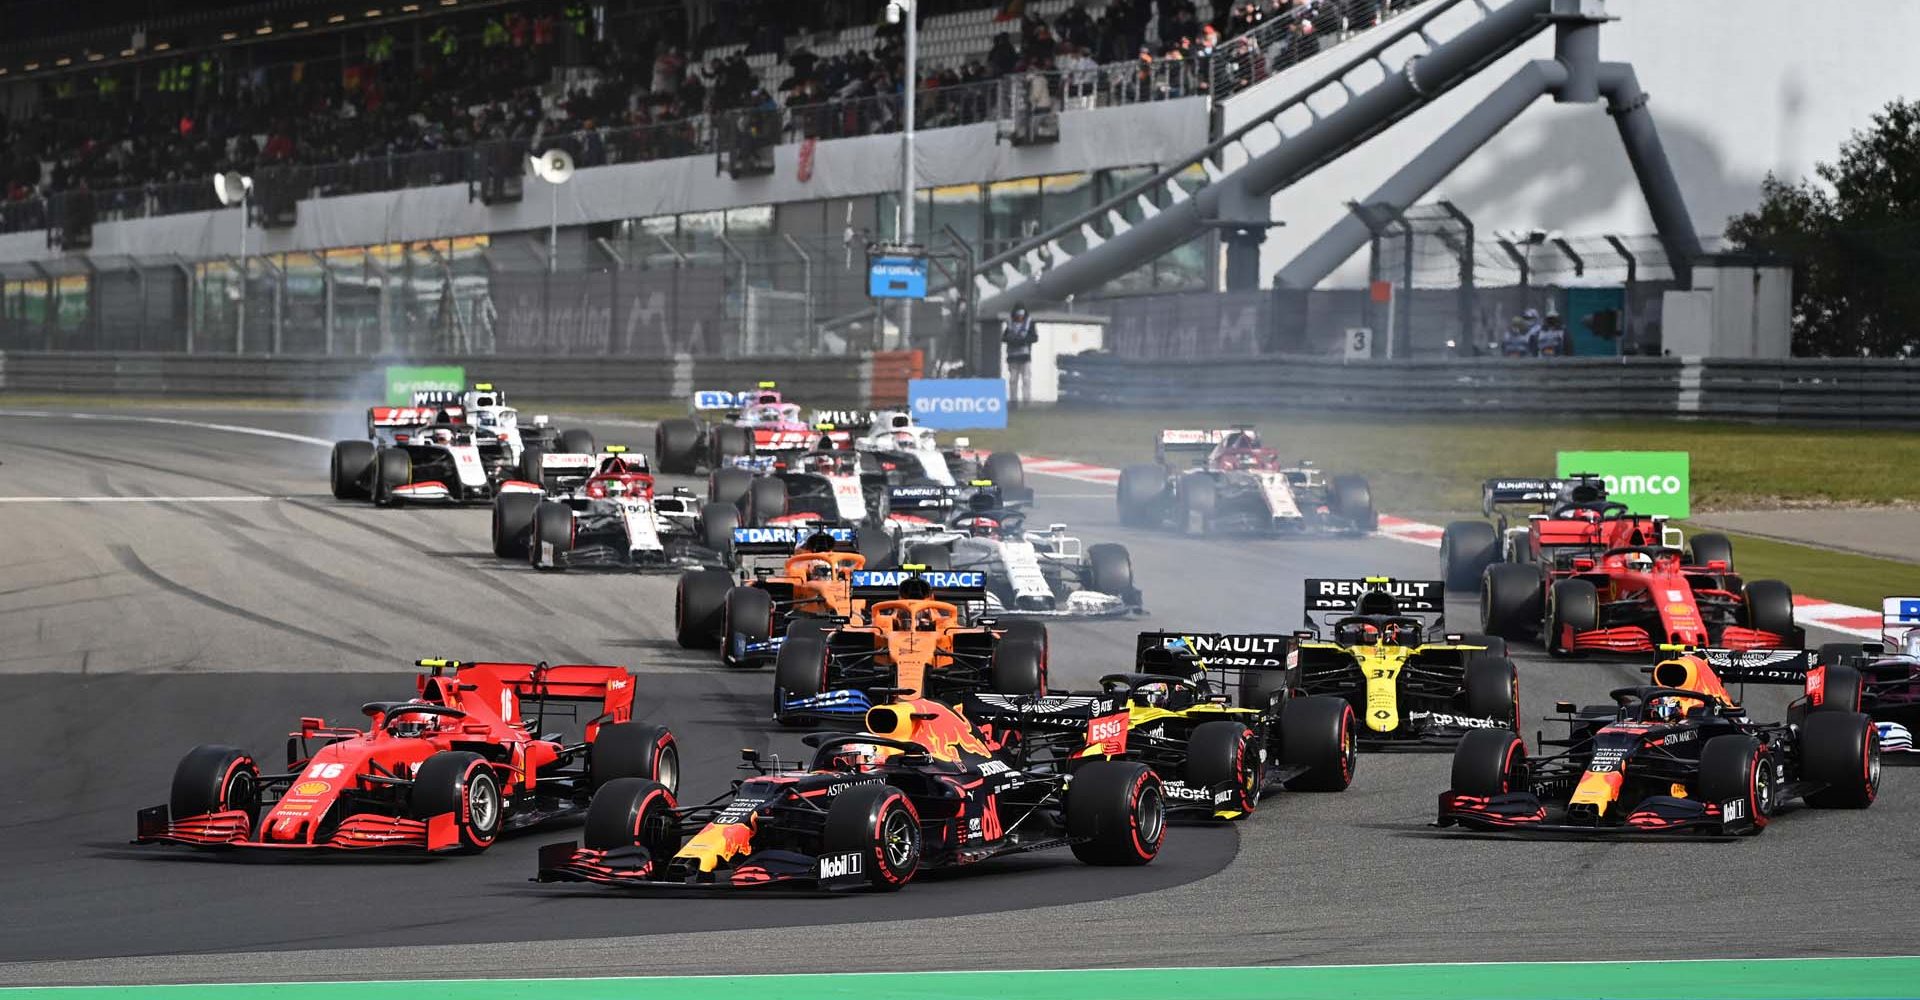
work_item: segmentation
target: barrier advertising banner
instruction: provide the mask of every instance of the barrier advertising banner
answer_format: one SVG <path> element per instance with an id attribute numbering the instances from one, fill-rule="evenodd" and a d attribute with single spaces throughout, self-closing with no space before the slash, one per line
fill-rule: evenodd
<path id="1" fill-rule="evenodd" d="M 1634 513 L 1685 518 L 1690 516 L 1690 458 L 1688 452 L 1564 451 L 1557 454 L 1557 475 L 1563 477 L 1576 473 L 1595 473 L 1605 478 L 1609 500 L 1625 503 Z"/>
<path id="2" fill-rule="evenodd" d="M 466 387 L 464 367 L 458 366 L 387 366 L 386 371 L 386 404 L 397 406 L 409 405 L 415 391 L 464 391 Z"/>
<path id="3" fill-rule="evenodd" d="M 936 430 L 1001 429 L 1007 427 L 1007 385 L 1001 379 L 912 379 L 909 383 L 909 405 L 915 422 Z"/>

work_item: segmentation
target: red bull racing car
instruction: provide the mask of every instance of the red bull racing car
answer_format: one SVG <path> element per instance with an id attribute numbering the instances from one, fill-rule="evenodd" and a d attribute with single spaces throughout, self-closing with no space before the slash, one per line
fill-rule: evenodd
<path id="1" fill-rule="evenodd" d="M 471 853 L 487 849 L 502 833 L 585 811 L 594 791 L 620 778 L 643 778 L 670 789 L 678 785 L 679 751 L 669 729 L 631 720 L 634 678 L 624 667 L 426 660 L 412 700 L 369 702 L 361 708 L 371 721 L 365 730 L 329 725 L 323 718 L 306 717 L 289 737 L 285 770 L 264 772 L 256 756 L 237 747 L 212 743 L 193 748 L 175 769 L 169 802 L 138 812 L 136 843 L 179 843 L 198 847 L 298 850 L 408 849 L 439 853 Z"/>
<path id="2" fill-rule="evenodd" d="M 538 882 L 583 881 L 635 889 L 732 889 L 897 890 L 925 870 L 965 866 L 1005 855 L 1066 847 L 1084 863 L 1108 866 L 1145 865 L 1158 855 L 1166 826 L 1160 782 L 1146 765 L 1125 761 L 1091 760 L 1072 772 L 1023 770 L 1010 761 L 962 715 L 941 702 L 913 699 L 875 707 L 866 714 L 866 733 L 811 734 L 812 762 L 795 768 L 743 751 L 749 776 L 730 792 L 700 806 L 681 806 L 672 791 L 654 780 L 615 780 L 594 795 L 582 842 L 549 844 L 539 851 Z"/>
<path id="3" fill-rule="evenodd" d="M 1540 741 L 1560 752 L 1529 755 L 1521 738 L 1509 729 L 1469 732 L 1454 751 L 1451 788 L 1440 796 L 1438 824 L 1479 831 L 1573 834 L 1691 833 L 1705 835 L 1747 835 L 1762 831 L 1781 802 L 1798 797 L 1814 808 L 1867 808 L 1876 799 L 1880 781 L 1879 730 L 1860 709 L 1861 675 L 1847 667 L 1817 667 L 1806 651 L 1751 651 L 1668 647 L 1669 656 L 1649 669 L 1652 684 L 1613 689 L 1613 704 L 1579 708 L 1565 701 L 1556 706 L 1569 732 L 1564 739 Z M 1725 685 L 1729 681 L 1804 685 L 1806 694 L 1790 707 L 1786 723 L 1755 723 Z"/>

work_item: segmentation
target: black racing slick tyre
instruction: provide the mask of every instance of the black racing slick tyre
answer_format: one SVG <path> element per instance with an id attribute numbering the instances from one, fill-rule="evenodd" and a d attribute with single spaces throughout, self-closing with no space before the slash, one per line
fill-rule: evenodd
<path id="1" fill-rule="evenodd" d="M 1779 635 L 1790 645 L 1799 645 L 1795 641 L 1797 634 L 1793 609 L 1793 596 L 1790 587 L 1781 580 L 1750 580 L 1744 584 L 1743 595 L 1747 624 L 1754 629 Z"/>
<path id="2" fill-rule="evenodd" d="M 786 701 L 814 696 L 826 689 L 829 651 L 827 637 L 823 635 L 790 635 L 782 644 L 775 661 L 775 693 L 774 716 L 784 725 L 799 725 L 805 722 L 804 716 L 789 716 L 784 710 Z"/>
<path id="3" fill-rule="evenodd" d="M 1050 639 L 1048 629 L 1044 622 L 1028 620 L 1017 620 L 1006 623 L 1001 629 L 1000 642 L 1030 642 L 1036 644 L 1041 650 L 1043 666 L 1050 651 Z"/>
<path id="4" fill-rule="evenodd" d="M 391 506 L 400 503 L 392 491 L 396 488 L 410 484 L 412 480 L 411 454 L 401 448 L 381 448 L 376 452 L 371 477 L 370 497 L 376 506 Z"/>
<path id="5" fill-rule="evenodd" d="M 545 449 L 537 445 L 527 445 L 522 451 L 519 468 L 517 474 L 523 481 L 545 486 L 544 471 L 543 473 Z"/>
<path id="6" fill-rule="evenodd" d="M 1805 796 L 1808 805 L 1818 808 L 1867 808 L 1876 800 L 1881 778 L 1881 766 L 1878 730 L 1872 719 L 1863 713 L 1835 712 L 1814 712 L 1803 721 L 1801 732 L 1803 777 L 1823 783 L 1824 787 Z"/>
<path id="7" fill-rule="evenodd" d="M 737 508 L 743 508 L 749 490 L 755 478 L 751 470 L 738 467 L 726 467 L 712 470 L 708 477 L 708 502 L 729 504 Z"/>
<path id="8" fill-rule="evenodd" d="M 1712 737 L 1702 745 L 1699 763 L 1699 794 L 1703 802 L 1720 807 L 1724 814 L 1735 809 L 1742 815 L 1726 817 L 1723 822 L 1729 830 L 1751 832 L 1764 825 L 1774 808 L 1774 770 L 1771 758 L 1762 744 L 1752 736 L 1738 733 Z"/>
<path id="9" fill-rule="evenodd" d="M 1004 639 L 995 645 L 991 661 L 990 678 L 991 689 L 998 694 L 1030 696 L 1045 693 L 1044 652 L 1041 645 L 1030 640 L 1008 641 Z"/>
<path id="10" fill-rule="evenodd" d="M 1817 703 L 1807 705 L 1810 713 L 1827 713 L 1836 712 L 1855 713 L 1861 711 L 1863 702 L 1865 683 L 1861 673 L 1856 667 L 1845 665 L 1826 666 L 1821 672 Z"/>
<path id="11" fill-rule="evenodd" d="M 1707 533 L 1693 536 L 1689 548 L 1689 565 L 1705 568 L 1709 563 L 1718 562 L 1724 563 L 1724 572 L 1732 572 L 1734 568 L 1733 547 L 1731 540 L 1723 534 Z"/>
<path id="12" fill-rule="evenodd" d="M 727 459 L 752 455 L 752 437 L 747 428 L 731 425 L 719 425 L 710 429 L 709 438 L 711 453 L 709 465 L 717 468 L 725 465 Z"/>
<path id="13" fill-rule="evenodd" d="M 913 878 L 921 862 L 922 834 L 919 818 L 905 794 L 891 784 L 858 784 L 836 796 L 826 812 L 821 861 L 842 866 L 841 873 L 859 875 L 867 888 L 880 891 L 898 890 Z"/>
<path id="14" fill-rule="evenodd" d="M 1233 797 L 1227 801 L 1214 803 L 1214 810 L 1233 810 L 1245 815 L 1254 811 L 1261 790 L 1263 765 L 1260 746 L 1252 729 L 1236 721 L 1217 720 L 1201 723 L 1188 737 L 1188 753 L 1183 775 L 1190 788 L 1216 789 L 1225 786 L 1233 791 Z"/>
<path id="15" fill-rule="evenodd" d="M 735 585 L 731 573 L 717 569 L 701 569 L 684 572 L 679 578 L 676 589 L 675 608 L 676 641 L 684 649 L 712 649 L 718 645 L 722 626 L 722 612 L 727 593 Z"/>
<path id="16" fill-rule="evenodd" d="M 1487 651 L 1470 654 L 1465 663 L 1464 688 L 1467 714 L 1476 718 L 1491 719 L 1505 727 L 1517 730 L 1519 724 L 1518 709 L 1518 673 L 1515 664 L 1508 657 Z"/>
<path id="17" fill-rule="evenodd" d="M 1594 630 L 1599 625 L 1599 600 L 1596 586 L 1588 580 L 1569 579 L 1555 581 L 1547 611 L 1548 627 L 1557 640 L 1561 628 L 1570 628 L 1577 632 Z"/>
<path id="18" fill-rule="evenodd" d="M 1280 758 L 1284 767 L 1304 769 L 1286 782 L 1287 789 L 1299 791 L 1337 792 L 1346 789 L 1352 781 L 1357 761 L 1355 734 L 1356 719 L 1351 705 L 1343 699 L 1329 696 L 1312 696 L 1286 701 L 1280 713 Z"/>
<path id="19" fill-rule="evenodd" d="M 534 509 L 533 528 L 528 547 L 528 556 L 533 567 L 541 569 L 559 569 L 564 567 L 564 554 L 572 551 L 576 521 L 573 510 L 564 504 L 543 501 Z"/>
<path id="20" fill-rule="evenodd" d="M 588 751 L 590 784 L 594 792 L 618 778 L 644 778 L 657 782 L 677 794 L 679 785 L 680 757 L 676 739 L 668 727 L 631 721 L 601 725 Z"/>
<path id="21" fill-rule="evenodd" d="M 583 832 L 583 845 L 590 849 L 605 851 L 634 847 L 646 848 L 655 866 L 664 866 L 680 846 L 678 822 L 672 811 L 677 805 L 674 792 L 658 782 L 637 776 L 613 779 L 595 792 L 588 810 Z"/>
<path id="22" fill-rule="evenodd" d="M 733 542 L 733 531 L 741 525 L 739 509 L 733 503 L 709 502 L 701 507 L 698 524 L 703 544 L 709 549 L 730 560 Z"/>
<path id="23" fill-rule="evenodd" d="M 1151 863 L 1160 850 L 1166 827 L 1165 802 L 1161 782 L 1150 768 L 1137 762 L 1100 760 L 1087 763 L 1074 772 L 1065 793 L 1066 824 L 1074 855 L 1084 863 L 1100 866 L 1135 866 Z"/>
<path id="24" fill-rule="evenodd" d="M 1510 656 L 1510 647 L 1507 640 L 1498 636 L 1494 636 L 1483 633 L 1462 633 L 1458 645 L 1473 646 L 1485 646 L 1486 652 L 1503 657 Z"/>
<path id="25" fill-rule="evenodd" d="M 1446 589 L 1467 592 L 1478 587 L 1486 568 L 1495 562 L 1499 554 L 1499 541 L 1496 527 L 1486 521 L 1468 521 L 1449 522 L 1443 530 L 1440 546 L 1440 560 Z"/>
<path id="26" fill-rule="evenodd" d="M 219 812 L 238 811 L 248 814 L 250 832 L 257 825 L 260 808 L 260 772 L 253 756 L 238 747 L 216 744 L 196 746 L 176 765 L 169 800 L 170 815 L 173 820 Z"/>
<path id="27" fill-rule="evenodd" d="M 1133 589 L 1133 570 L 1129 551 L 1122 545 L 1115 543 L 1098 543 L 1088 547 L 1086 551 L 1089 589 L 1096 592 L 1116 596 L 1124 596 Z"/>
<path id="28" fill-rule="evenodd" d="M 693 474 L 698 466 L 701 438 L 699 425 L 692 420 L 681 418 L 661 421 L 655 431 L 655 453 L 660 472 L 676 474 Z"/>
<path id="29" fill-rule="evenodd" d="M 590 431 L 575 428 L 562 431 L 560 437 L 563 451 L 570 454 L 579 454 L 596 455 L 598 451 L 594 435 Z"/>
<path id="30" fill-rule="evenodd" d="M 1481 614 L 1483 631 L 1507 639 L 1523 639 L 1531 636 L 1540 629 L 1543 601 L 1543 586 L 1540 571 L 1531 564 L 1496 563 L 1488 567 L 1481 584 Z"/>
<path id="31" fill-rule="evenodd" d="M 1022 458 L 1015 452 L 995 452 L 988 455 L 983 470 L 988 478 L 999 488 L 1003 502 L 1017 502 L 1031 499 L 1031 492 L 1026 483 Z"/>
<path id="32" fill-rule="evenodd" d="M 1124 467 L 1117 484 L 1116 499 L 1119 521 L 1124 527 L 1157 527 L 1163 515 L 1169 473 L 1166 468 L 1158 464 L 1137 464 Z"/>
<path id="33" fill-rule="evenodd" d="M 788 500 L 786 483 L 777 477 L 760 477 L 753 480 L 747 491 L 743 511 L 745 523 L 751 527 L 764 527 L 788 512 Z"/>
<path id="34" fill-rule="evenodd" d="M 1483 729 L 1467 733 L 1456 745 L 1451 766 L 1451 790 L 1462 795 L 1492 797 L 1528 789 L 1528 761 L 1524 744 L 1514 731 L 1502 729 Z"/>
<path id="35" fill-rule="evenodd" d="M 772 634 L 773 602 L 769 592 L 757 587 L 735 586 L 726 593 L 722 607 L 722 661 L 730 666 L 743 665 L 745 645 L 768 642 Z"/>
<path id="36" fill-rule="evenodd" d="M 459 842 L 450 849 L 455 853 L 476 853 L 484 850 L 496 840 L 504 826 L 505 802 L 498 775 L 491 763 L 477 753 L 447 750 L 435 753 L 420 764 L 414 775 L 408 802 L 409 816 L 425 822 L 439 815 L 452 813 Z"/>
<path id="37" fill-rule="evenodd" d="M 1332 508 L 1337 515 L 1351 523 L 1354 530 L 1361 533 L 1370 533 L 1378 529 L 1378 516 L 1367 480 L 1357 475 L 1343 475 L 1332 478 L 1331 485 Z"/>
<path id="38" fill-rule="evenodd" d="M 335 498 L 344 500 L 363 499 L 369 496 L 368 484 L 374 465 L 376 447 L 372 441 L 351 440 L 338 442 L 333 447 L 330 464 L 330 482 L 332 494 Z"/>
<path id="39" fill-rule="evenodd" d="M 1211 476 L 1197 472 L 1188 474 L 1182 479 L 1178 490 L 1176 515 L 1179 530 L 1183 532 L 1206 534 L 1212 531 L 1212 520 L 1217 508 L 1217 485 Z"/>
<path id="40" fill-rule="evenodd" d="M 494 554 L 499 557 L 513 559 L 527 558 L 535 512 L 541 502 L 540 495 L 525 493 L 504 493 L 494 497 L 492 523 L 492 546 Z"/>

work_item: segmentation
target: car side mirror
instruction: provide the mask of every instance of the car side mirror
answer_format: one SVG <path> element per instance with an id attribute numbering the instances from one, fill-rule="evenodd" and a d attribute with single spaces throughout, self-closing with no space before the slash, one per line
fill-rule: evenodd
<path id="1" fill-rule="evenodd" d="M 1706 564 L 1706 568 L 1711 571 L 1718 573 L 1723 573 L 1728 571 L 1730 567 L 1725 560 L 1715 559 L 1717 560 L 1711 560 Z"/>
<path id="2" fill-rule="evenodd" d="M 1574 702 L 1562 700 L 1555 703 L 1555 713 L 1565 715 L 1571 715 L 1575 713 L 1576 708 Z"/>
<path id="3" fill-rule="evenodd" d="M 1595 560 L 1585 557 L 1573 559 L 1572 566 L 1575 572 L 1588 572 L 1593 570 L 1595 566 Z"/>
<path id="4" fill-rule="evenodd" d="M 758 764 L 761 759 L 759 752 L 754 748 L 749 747 L 741 749 L 740 754 L 743 762 L 749 764 Z"/>

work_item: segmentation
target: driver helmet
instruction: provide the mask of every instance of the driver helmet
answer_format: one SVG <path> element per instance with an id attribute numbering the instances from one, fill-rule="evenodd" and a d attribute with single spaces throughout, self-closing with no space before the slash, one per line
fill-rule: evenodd
<path id="1" fill-rule="evenodd" d="M 625 481 L 618 479 L 610 479 L 605 481 L 605 490 L 610 497 L 620 497 L 625 495 L 628 491 L 628 485 Z"/>
<path id="2" fill-rule="evenodd" d="M 830 562 L 818 561 L 810 565 L 807 572 L 807 579 L 812 580 L 824 580 L 831 579 L 834 570 Z"/>
<path id="3" fill-rule="evenodd" d="M 1166 682 L 1154 682 L 1137 686 L 1134 690 L 1132 698 L 1134 704 L 1145 707 L 1164 707 L 1170 702 L 1171 688 Z"/>
<path id="4" fill-rule="evenodd" d="M 968 530 L 973 537 L 994 538 L 998 537 L 1001 527 L 1001 522 L 991 517 L 981 516 L 976 516 L 968 519 Z"/>
<path id="5" fill-rule="evenodd" d="M 1337 638 L 1339 642 L 1345 645 L 1380 645 L 1382 638 L 1381 628 L 1371 622 L 1360 621 L 1347 623 L 1339 627 Z"/>
<path id="6" fill-rule="evenodd" d="M 439 729 L 438 716 L 421 713 L 406 713 L 390 727 L 393 735 L 404 738 L 416 738 L 423 737 Z M 428 704 L 420 699 L 414 699 L 407 704 L 412 705 Z M 405 712 L 405 709 L 396 709 L 395 714 Z"/>
<path id="7" fill-rule="evenodd" d="M 869 743 L 846 743 L 836 748 L 826 761 L 827 769 L 866 772 L 877 768 L 881 762 L 879 747 Z"/>
<path id="8" fill-rule="evenodd" d="M 1233 462 L 1237 468 L 1248 469 L 1257 467 L 1260 463 L 1260 456 L 1250 452 L 1242 452 L 1233 456 Z"/>
<path id="9" fill-rule="evenodd" d="M 1630 552 L 1625 558 L 1624 563 L 1627 569 L 1638 572 L 1647 572 L 1652 570 L 1654 563 L 1653 557 L 1644 552 Z"/>
<path id="10" fill-rule="evenodd" d="M 894 443 L 898 448 L 905 450 L 914 450 L 918 443 L 918 438 L 909 430 L 898 430 L 892 435 Z"/>
<path id="11" fill-rule="evenodd" d="M 1389 644 L 1413 646 L 1419 644 L 1419 627 L 1409 623 L 1396 622 L 1387 624 L 1384 629 L 1384 641 Z"/>
<path id="12" fill-rule="evenodd" d="M 437 428 L 429 431 L 427 435 L 429 443 L 439 445 L 451 445 L 454 440 L 454 433 L 448 428 Z"/>
<path id="13" fill-rule="evenodd" d="M 1652 700 L 1646 705 L 1645 718 L 1651 721 L 1666 722 L 1677 721 L 1684 717 L 1684 708 L 1679 697 L 1672 696 L 1663 696 Z"/>

